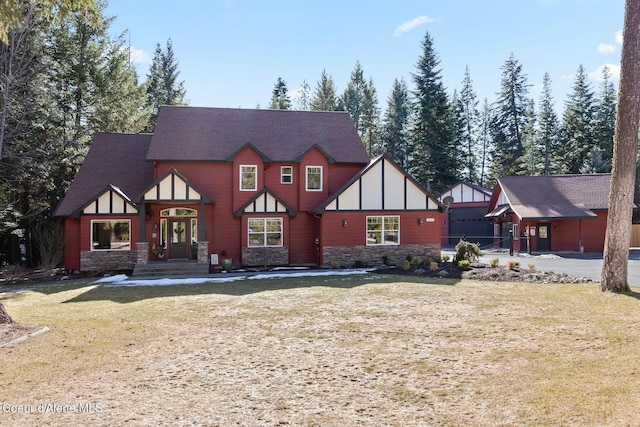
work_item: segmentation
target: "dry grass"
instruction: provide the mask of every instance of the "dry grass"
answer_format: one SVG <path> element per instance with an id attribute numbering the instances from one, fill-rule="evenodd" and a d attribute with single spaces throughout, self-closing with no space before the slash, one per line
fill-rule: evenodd
<path id="1" fill-rule="evenodd" d="M 640 374 L 638 370 L 640 306 L 637 296 L 600 293 L 596 285 L 551 285 L 419 279 L 398 283 L 399 277 L 353 277 L 329 279 L 310 278 L 147 288 L 110 288 L 84 284 L 67 287 L 44 287 L 22 293 L 0 294 L 9 314 L 20 323 L 50 326 L 50 331 L 9 348 L 0 348 L 0 403 L 33 406 L 33 414 L 8 413 L 6 404 L 0 408 L 0 425 L 225 425 L 382 426 L 440 425 L 457 426 L 560 425 L 601 426 L 636 425 L 640 419 Z M 61 405 L 94 410 L 86 413 L 36 413 L 41 403 Z"/>

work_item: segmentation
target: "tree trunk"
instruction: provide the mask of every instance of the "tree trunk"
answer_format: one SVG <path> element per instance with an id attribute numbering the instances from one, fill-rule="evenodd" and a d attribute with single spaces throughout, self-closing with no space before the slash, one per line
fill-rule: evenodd
<path id="1" fill-rule="evenodd" d="M 13 324 L 14 322 L 13 320 L 6 312 L 3 305 L 0 302 L 0 324 Z"/>
<path id="2" fill-rule="evenodd" d="M 638 132 L 640 120 L 640 2 L 636 0 L 626 0 L 621 66 L 618 109 L 614 139 L 614 155 L 609 200 L 609 210 L 606 231 L 603 265 L 600 287 L 602 291 L 622 292 L 629 291 L 628 278 L 628 259 L 637 156 Z"/>

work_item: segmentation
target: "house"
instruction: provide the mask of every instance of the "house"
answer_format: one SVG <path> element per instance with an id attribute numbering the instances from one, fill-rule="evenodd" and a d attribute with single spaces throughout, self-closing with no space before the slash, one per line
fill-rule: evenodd
<path id="1" fill-rule="evenodd" d="M 440 256 L 440 224 L 441 203 L 387 157 L 369 158 L 348 113 L 184 107 L 161 107 L 154 134 L 98 134 L 66 195 L 54 213 L 63 220 L 65 241 L 64 260 L 66 269 L 85 271 L 128 270 L 157 261 L 186 260 L 199 264 L 219 266 L 224 258 L 237 266 L 310 265 L 325 266 L 379 265 L 383 259 L 396 264 L 408 255 L 435 258 Z"/>
<path id="2" fill-rule="evenodd" d="M 508 248 L 513 237 L 513 251 L 564 251 L 603 252 L 608 210 L 608 200 L 611 174 L 585 174 L 580 175 L 534 176 L 516 176 L 499 178 L 492 195 L 487 216 L 494 221 L 494 237 L 496 244 Z"/>
<path id="3" fill-rule="evenodd" d="M 458 182 L 440 194 L 438 198 L 447 208 L 442 215 L 442 246 L 454 246 L 462 239 L 475 243 L 479 243 L 481 247 L 491 246 L 493 242 L 493 221 L 485 216 L 487 212 L 492 194 L 491 190 L 469 182 Z"/>

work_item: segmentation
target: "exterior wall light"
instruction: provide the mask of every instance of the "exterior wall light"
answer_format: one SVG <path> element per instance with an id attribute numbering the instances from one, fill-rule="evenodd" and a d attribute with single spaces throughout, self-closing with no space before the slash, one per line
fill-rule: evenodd
<path id="1" fill-rule="evenodd" d="M 423 226 L 424 222 L 425 221 L 421 218 L 418 218 L 418 224 L 419 226 Z"/>
<path id="2" fill-rule="evenodd" d="M 348 227 L 348 221 L 347 219 L 343 219 L 342 223 L 344 228 Z"/>

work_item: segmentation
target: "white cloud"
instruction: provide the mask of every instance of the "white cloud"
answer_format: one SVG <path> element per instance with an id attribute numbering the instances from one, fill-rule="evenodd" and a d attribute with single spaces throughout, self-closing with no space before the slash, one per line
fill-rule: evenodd
<path id="1" fill-rule="evenodd" d="M 597 48 L 598 52 L 603 53 L 612 53 L 616 51 L 616 46 L 614 45 L 604 43 L 600 43 Z"/>
<path id="2" fill-rule="evenodd" d="M 405 33 L 409 32 L 414 29 L 423 24 L 433 22 L 436 20 L 425 15 L 422 15 L 411 20 L 403 23 L 398 26 L 395 31 L 394 36 L 398 37 Z"/>
<path id="3" fill-rule="evenodd" d="M 133 64 L 151 64 L 152 60 L 151 56 L 146 52 L 144 50 L 136 48 L 132 46 L 128 49 L 130 49 L 130 62 Z"/>
<path id="4" fill-rule="evenodd" d="M 622 44 L 623 40 L 623 32 L 622 30 L 615 32 L 615 42 L 619 44 Z"/>

